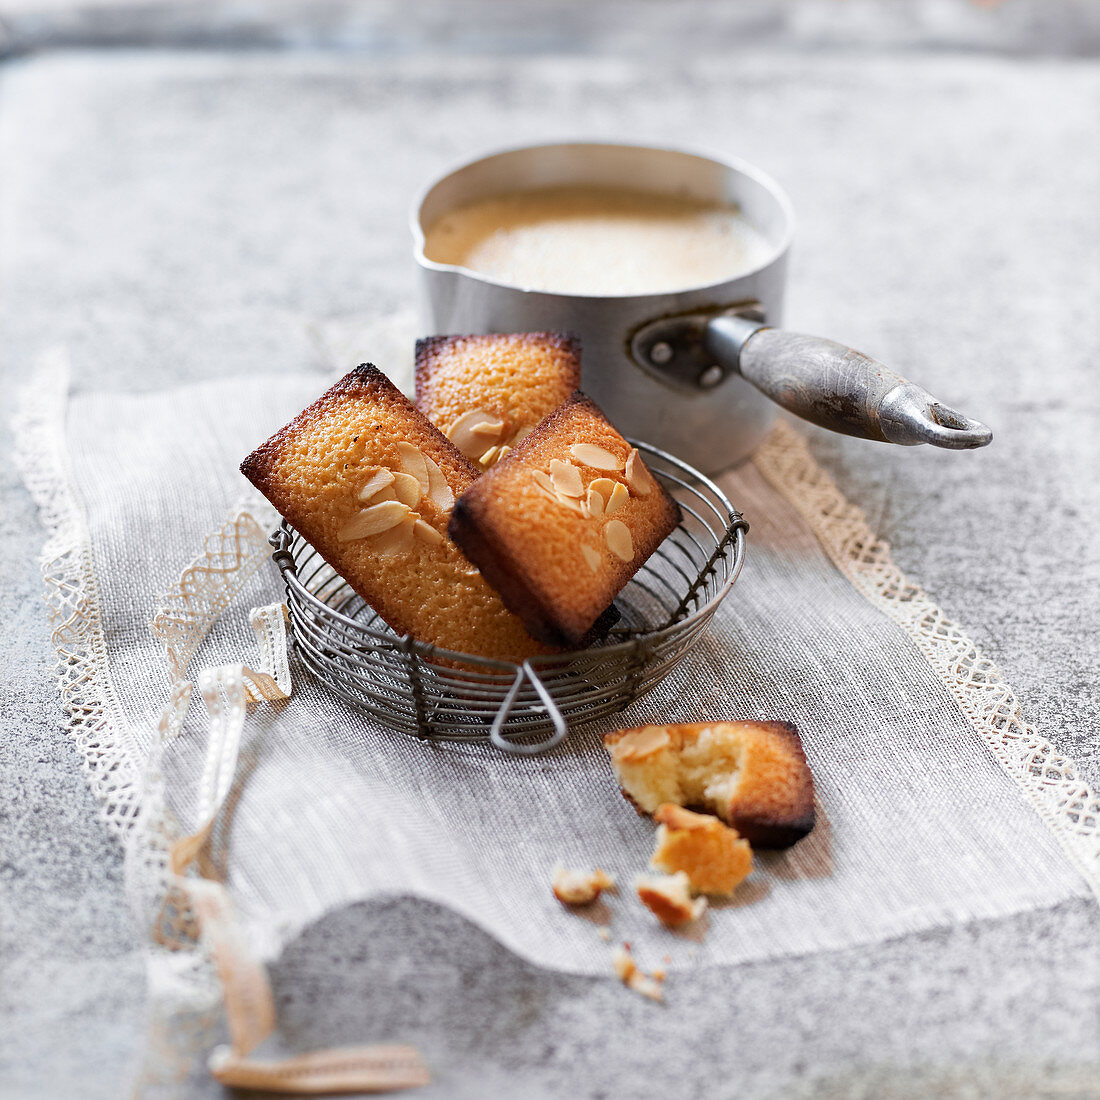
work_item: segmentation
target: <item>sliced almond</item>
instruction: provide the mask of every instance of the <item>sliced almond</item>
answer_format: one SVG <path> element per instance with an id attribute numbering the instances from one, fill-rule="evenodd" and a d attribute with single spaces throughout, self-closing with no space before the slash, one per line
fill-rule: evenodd
<path id="1" fill-rule="evenodd" d="M 582 545 L 581 550 L 586 563 L 593 572 L 598 572 L 603 561 L 602 555 L 590 546 Z"/>
<path id="2" fill-rule="evenodd" d="M 606 503 L 605 509 L 605 513 L 609 515 L 613 513 L 623 506 L 630 498 L 629 491 L 625 485 L 621 483 L 617 483 L 609 498 Z"/>
<path id="3" fill-rule="evenodd" d="M 549 475 L 545 471 L 538 469 L 532 470 L 532 477 L 538 486 L 547 492 L 552 495 L 556 495 L 555 487 Z"/>
<path id="4" fill-rule="evenodd" d="M 441 512 L 447 513 L 454 507 L 455 497 L 441 469 L 435 461 L 427 456 L 422 456 L 424 460 L 429 483 L 424 487 L 426 494 Z"/>
<path id="5" fill-rule="evenodd" d="M 497 455 L 495 461 L 498 462 L 504 459 L 508 453 L 512 450 L 511 446 L 503 444 L 499 446 Z"/>
<path id="6" fill-rule="evenodd" d="M 503 420 L 483 409 L 477 408 L 462 415 L 451 425 L 446 434 L 459 451 L 472 460 L 477 460 L 488 447 L 499 442 L 504 432 L 505 424 Z"/>
<path id="7" fill-rule="evenodd" d="M 609 478 L 598 478 L 589 483 L 589 489 L 594 489 L 600 494 L 606 504 L 618 482 Z"/>
<path id="8" fill-rule="evenodd" d="M 500 446 L 492 446 L 482 454 L 478 460 L 479 464 L 483 469 L 487 469 L 493 465 L 498 459 L 500 450 Z"/>
<path id="9" fill-rule="evenodd" d="M 384 502 L 397 500 L 394 483 L 392 482 L 374 494 L 369 503 L 376 504 Z"/>
<path id="10" fill-rule="evenodd" d="M 623 469 L 623 461 L 605 448 L 589 443 L 574 444 L 570 449 L 571 454 L 577 462 L 600 470 L 615 471 Z"/>
<path id="11" fill-rule="evenodd" d="M 653 477 L 641 458 L 637 449 L 632 449 L 628 457 L 625 469 L 627 481 L 631 491 L 640 496 L 647 496 L 653 489 L 655 485 Z"/>
<path id="12" fill-rule="evenodd" d="M 342 527 L 338 534 L 338 540 L 342 542 L 354 540 L 380 534 L 396 526 L 410 514 L 409 507 L 397 501 L 389 501 L 373 505 L 362 510 Z"/>
<path id="13" fill-rule="evenodd" d="M 573 498 L 557 493 L 555 496 L 556 502 L 580 515 L 587 517 L 588 515 L 585 505 L 581 500 Z"/>
<path id="14" fill-rule="evenodd" d="M 658 726 L 646 726 L 620 737 L 610 745 L 615 762 L 635 762 L 646 759 L 670 745 L 671 737 L 666 727 Z"/>
<path id="15" fill-rule="evenodd" d="M 581 498 L 584 494 L 584 488 L 579 469 L 570 463 L 554 458 L 550 463 L 549 473 L 556 491 L 568 497 Z"/>
<path id="16" fill-rule="evenodd" d="M 443 537 L 435 528 L 423 520 L 418 518 L 413 526 L 413 533 L 420 539 L 429 545 L 438 545 L 442 543 Z"/>
<path id="17" fill-rule="evenodd" d="M 519 428 L 510 439 L 510 446 L 515 447 L 523 440 L 534 431 L 534 425 Z"/>
<path id="18" fill-rule="evenodd" d="M 593 517 L 598 517 L 602 516 L 605 510 L 605 498 L 590 484 L 586 498 L 586 505 L 588 514 Z"/>
<path id="19" fill-rule="evenodd" d="M 588 515 L 587 511 L 583 502 L 564 492 L 557 486 L 550 476 L 541 470 L 536 469 L 531 471 L 534 482 L 543 493 L 556 504 L 563 506 L 581 515 Z"/>
<path id="20" fill-rule="evenodd" d="M 377 554 L 387 557 L 408 555 L 413 550 L 414 528 L 418 521 L 415 513 L 407 510 L 407 515 L 400 523 L 372 539 L 370 545 L 371 549 Z"/>
<path id="21" fill-rule="evenodd" d="M 605 527 L 605 539 L 608 547 L 613 554 L 624 562 L 630 562 L 634 556 L 632 537 L 630 531 L 622 521 L 616 520 L 610 520 Z"/>
<path id="22" fill-rule="evenodd" d="M 420 482 L 412 474 L 401 472 L 392 475 L 393 487 L 396 499 L 410 508 L 415 508 L 421 499 L 422 493 Z"/>
<path id="23" fill-rule="evenodd" d="M 373 497 L 383 489 L 392 484 L 394 480 L 394 475 L 389 469 L 381 468 L 374 473 L 360 490 L 358 496 L 359 501 L 370 502 Z"/>
<path id="24" fill-rule="evenodd" d="M 397 443 L 397 449 L 401 466 L 404 471 L 417 479 L 426 494 L 429 490 L 428 472 L 425 455 L 415 446 L 406 442 Z"/>

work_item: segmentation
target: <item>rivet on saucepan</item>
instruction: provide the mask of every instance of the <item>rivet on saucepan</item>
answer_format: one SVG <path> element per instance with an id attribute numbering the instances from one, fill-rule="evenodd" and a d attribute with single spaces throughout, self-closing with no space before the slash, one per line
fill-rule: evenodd
<path id="1" fill-rule="evenodd" d="M 651 361 L 658 365 L 664 365 L 670 362 L 673 357 L 673 349 L 667 342 L 659 341 L 652 345 L 649 354 Z"/>
<path id="2" fill-rule="evenodd" d="M 704 370 L 699 376 L 698 381 L 698 385 L 703 388 L 710 388 L 721 382 L 724 376 L 724 369 L 715 363 Z"/>

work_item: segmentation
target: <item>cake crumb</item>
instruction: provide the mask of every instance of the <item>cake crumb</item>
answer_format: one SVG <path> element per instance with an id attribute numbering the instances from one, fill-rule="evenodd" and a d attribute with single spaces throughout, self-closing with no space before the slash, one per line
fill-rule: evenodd
<path id="1" fill-rule="evenodd" d="M 682 926 L 700 918 L 707 908 L 706 897 L 691 899 L 689 876 L 684 871 L 671 874 L 639 875 L 635 881 L 635 888 L 639 898 L 658 918 L 665 925 L 673 928 Z"/>
<path id="2" fill-rule="evenodd" d="M 597 933 L 602 940 L 609 943 L 611 936 L 609 926 L 603 925 L 597 928 Z"/>
<path id="3" fill-rule="evenodd" d="M 684 871 L 688 876 L 692 892 L 710 895 L 730 896 L 753 869 L 753 857 L 750 845 L 716 816 L 692 812 L 673 803 L 664 803 L 655 811 L 654 818 L 658 823 L 655 849 L 650 861 L 651 867 L 668 874 Z"/>
<path id="4" fill-rule="evenodd" d="M 593 903 L 605 889 L 614 889 L 614 880 L 600 868 L 590 871 L 569 870 L 559 863 L 553 870 L 552 889 L 554 896 L 563 904 L 569 906 L 583 906 Z"/>
<path id="5" fill-rule="evenodd" d="M 659 1003 L 663 1001 L 662 977 L 647 975 L 638 968 L 632 955 L 629 944 L 625 943 L 612 950 L 612 964 L 616 974 L 626 987 L 640 995 Z"/>

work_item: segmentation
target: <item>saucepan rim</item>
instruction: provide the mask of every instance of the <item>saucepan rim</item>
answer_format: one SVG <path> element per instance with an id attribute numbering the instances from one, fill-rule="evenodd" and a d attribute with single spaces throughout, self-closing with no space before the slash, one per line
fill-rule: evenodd
<path id="1" fill-rule="evenodd" d="M 582 301 L 634 301 L 669 297 L 670 295 L 717 291 L 754 276 L 772 266 L 789 251 L 795 232 L 794 209 L 787 194 L 774 178 L 748 161 L 705 149 L 592 140 L 577 140 L 515 145 L 501 148 L 454 164 L 419 190 L 410 208 L 409 217 L 417 264 L 426 270 L 460 275 L 480 283 L 521 294 Z M 530 289 L 497 279 L 463 266 L 431 260 L 425 255 L 426 235 L 422 220 L 423 208 L 433 191 L 460 172 L 499 157 L 541 150 L 578 148 L 619 149 L 657 155 L 669 154 L 694 158 L 743 175 L 763 187 L 777 203 L 783 214 L 783 233 L 765 260 L 730 277 L 711 282 L 685 285 L 674 290 L 621 295 L 587 295 Z"/>

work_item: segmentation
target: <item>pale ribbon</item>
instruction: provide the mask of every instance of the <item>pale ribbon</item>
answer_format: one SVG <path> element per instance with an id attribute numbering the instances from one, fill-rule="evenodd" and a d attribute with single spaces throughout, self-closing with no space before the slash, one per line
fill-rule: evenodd
<path id="1" fill-rule="evenodd" d="M 204 875 L 198 857 L 208 843 L 233 782 L 249 703 L 285 701 L 293 691 L 287 659 L 286 606 L 280 603 L 252 610 L 249 618 L 260 647 L 259 668 L 234 663 L 202 671 L 196 679 L 209 717 L 208 745 L 198 796 L 197 829 L 171 844 L 168 866 L 177 887 L 187 895 L 201 934 L 209 945 L 223 989 L 231 1045 L 215 1049 L 208 1062 L 211 1074 L 225 1086 L 300 1094 L 385 1091 L 425 1085 L 431 1080 L 415 1046 L 389 1044 L 325 1049 L 271 1061 L 248 1057 L 275 1030 L 276 1014 L 271 985 L 265 969 L 236 924 L 228 891 L 221 883 Z M 169 738 L 180 730 L 194 686 L 183 678 L 183 669 L 171 670 L 178 676 L 161 724 L 162 734 Z M 187 874 L 193 866 L 198 874 Z"/>

